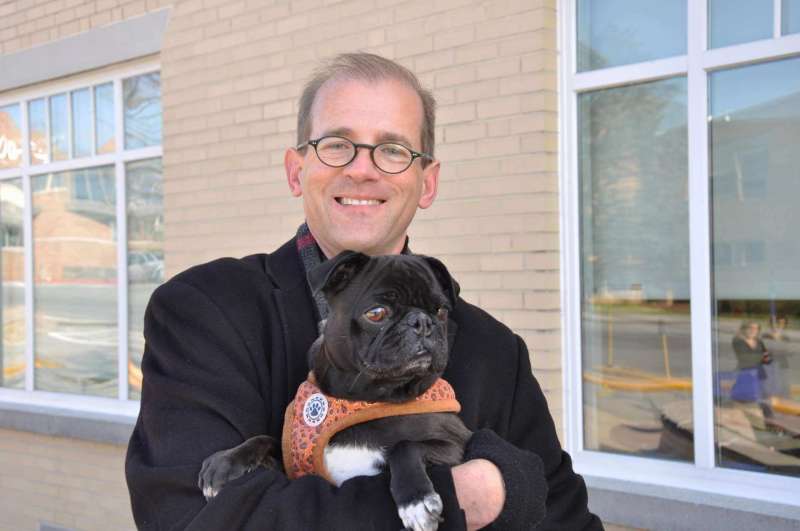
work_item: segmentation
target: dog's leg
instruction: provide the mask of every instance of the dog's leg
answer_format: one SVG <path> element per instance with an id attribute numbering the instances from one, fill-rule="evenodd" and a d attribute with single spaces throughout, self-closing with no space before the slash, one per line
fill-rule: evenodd
<path id="1" fill-rule="evenodd" d="M 406 529 L 414 531 L 435 531 L 440 521 L 443 508 L 441 498 L 435 491 L 426 471 L 424 462 L 425 448 L 424 443 L 417 442 L 403 441 L 394 446 L 388 456 L 388 462 L 391 474 L 390 490 L 398 508 L 398 513 Z"/>
<path id="2" fill-rule="evenodd" d="M 233 448 L 214 453 L 203 462 L 198 481 L 198 485 L 207 499 L 214 497 L 225 484 L 241 476 L 259 466 L 263 466 L 267 468 L 279 468 L 274 457 L 277 453 L 278 443 L 274 438 L 266 435 L 251 437 L 243 443 Z"/>

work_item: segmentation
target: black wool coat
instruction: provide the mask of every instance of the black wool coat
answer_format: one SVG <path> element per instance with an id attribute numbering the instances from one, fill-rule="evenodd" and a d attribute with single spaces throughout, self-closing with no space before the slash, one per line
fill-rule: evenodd
<path id="1" fill-rule="evenodd" d="M 338 488 L 313 475 L 289 481 L 282 472 L 260 468 L 226 485 L 214 499 L 207 503 L 196 483 L 202 461 L 216 451 L 234 446 L 257 434 L 281 435 L 284 410 L 308 372 L 306 352 L 317 335 L 315 310 L 294 239 L 271 254 L 259 254 L 240 259 L 225 258 L 192 268 L 170 279 L 153 293 L 145 314 L 145 350 L 141 366 L 144 374 L 140 413 L 126 454 L 126 475 L 137 528 L 149 530 L 318 530 L 397 530 L 403 528 L 388 488 L 388 474 L 353 478 Z M 460 299 L 451 313 L 450 332 L 452 342 L 450 363 L 443 377 L 451 383 L 462 406 L 460 415 L 467 427 L 477 432 L 467 449 L 466 458 L 485 457 L 498 464 L 507 487 L 506 505 L 492 529 L 532 529 L 541 518 L 546 495 L 546 514 L 537 529 L 569 530 L 602 529 L 601 521 L 588 512 L 585 482 L 573 472 L 569 456 L 561 449 L 542 391 L 532 375 L 527 350 L 521 339 L 480 309 Z M 448 467 L 431 467 L 430 476 L 445 505 L 441 531 L 466 529 Z"/>

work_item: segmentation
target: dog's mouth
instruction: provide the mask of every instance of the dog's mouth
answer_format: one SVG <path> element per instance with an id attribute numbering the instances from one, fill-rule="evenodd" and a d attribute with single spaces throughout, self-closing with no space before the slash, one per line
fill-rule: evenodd
<path id="1" fill-rule="evenodd" d="M 406 380 L 414 377 L 428 375 L 433 371 L 434 358 L 432 354 L 424 349 L 420 349 L 413 358 L 404 360 L 402 363 L 388 365 L 377 363 L 365 363 L 363 371 L 377 378 L 393 380 Z"/>

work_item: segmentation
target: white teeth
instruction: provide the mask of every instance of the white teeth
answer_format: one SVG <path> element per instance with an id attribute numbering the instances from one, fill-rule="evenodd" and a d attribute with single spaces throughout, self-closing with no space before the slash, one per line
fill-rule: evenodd
<path id="1" fill-rule="evenodd" d="M 363 199 L 363 200 L 344 197 L 340 197 L 339 200 L 340 204 L 347 205 L 378 205 L 382 203 L 382 201 L 374 199 Z"/>

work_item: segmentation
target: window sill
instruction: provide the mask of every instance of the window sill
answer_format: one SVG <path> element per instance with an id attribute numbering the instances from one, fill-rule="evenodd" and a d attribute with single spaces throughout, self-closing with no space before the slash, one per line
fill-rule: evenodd
<path id="1" fill-rule="evenodd" d="M 29 393 L 4 389 L 0 389 L 0 429 L 16 430 L 58 437 L 66 437 L 81 440 L 123 446 L 127 445 L 138 415 L 139 403 L 132 401 L 121 401 L 45 393 Z"/>

